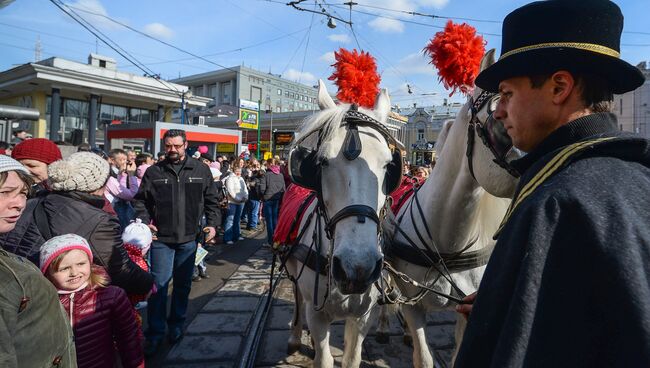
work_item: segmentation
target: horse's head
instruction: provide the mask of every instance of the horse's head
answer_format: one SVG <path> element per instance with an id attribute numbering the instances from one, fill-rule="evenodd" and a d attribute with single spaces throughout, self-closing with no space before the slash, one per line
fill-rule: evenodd
<path id="1" fill-rule="evenodd" d="M 290 172 L 294 181 L 317 191 L 319 195 L 319 205 L 325 214 L 328 235 L 332 245 L 330 271 L 340 291 L 345 294 L 363 293 L 379 278 L 382 268 L 383 256 L 378 239 L 380 219 L 380 213 L 386 202 L 387 195 L 399 184 L 401 177 L 401 144 L 391 137 L 386 127 L 390 104 L 387 93 L 384 89 L 378 96 L 373 110 L 359 108 L 355 105 L 336 105 L 327 92 L 321 80 L 319 87 L 319 104 L 322 111 L 306 121 L 290 157 Z"/>
<path id="2" fill-rule="evenodd" d="M 481 90 L 477 87 L 457 117 L 455 124 L 460 122 L 462 126 L 468 127 L 467 140 L 467 148 L 468 168 L 470 173 L 487 192 L 497 197 L 506 198 L 513 196 L 519 174 L 507 163 L 522 156 L 519 150 L 513 148 L 511 140 L 502 123 L 492 117 L 500 95 Z M 494 64 L 494 49 L 490 49 L 484 56 L 481 62 L 481 71 Z"/>

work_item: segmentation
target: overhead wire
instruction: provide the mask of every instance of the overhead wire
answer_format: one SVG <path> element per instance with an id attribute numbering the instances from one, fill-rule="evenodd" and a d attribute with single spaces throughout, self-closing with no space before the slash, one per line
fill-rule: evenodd
<path id="1" fill-rule="evenodd" d="M 73 9 L 66 10 L 63 6 L 67 7 L 68 6 L 59 0 L 50 0 L 53 4 L 83 27 L 125 59 L 135 65 L 147 75 L 152 77 L 167 89 L 176 93 L 179 97 L 184 93 L 179 90 L 172 84 L 163 81 L 159 78 L 155 78 L 155 73 L 153 73 L 144 66 L 138 64 L 140 63 L 127 52 L 120 51 L 121 47 L 118 45 L 111 45 L 111 43 L 116 43 L 106 36 L 73 10 Z M 106 39 L 102 38 L 99 34 L 105 37 Z M 126 52 L 129 56 L 124 55 Z M 110 44 L 107 40 L 111 42 Z"/>
<path id="2" fill-rule="evenodd" d="M 300 71 L 300 74 L 298 78 L 298 83 L 300 83 L 302 77 L 304 72 L 304 67 L 308 50 L 309 45 L 312 26 L 315 18 L 315 14 L 312 14 L 312 17 L 310 23 L 309 29 L 307 33 L 307 38 L 305 46 L 305 50 Z M 314 2 L 315 8 L 317 4 L 316 0 Z"/>

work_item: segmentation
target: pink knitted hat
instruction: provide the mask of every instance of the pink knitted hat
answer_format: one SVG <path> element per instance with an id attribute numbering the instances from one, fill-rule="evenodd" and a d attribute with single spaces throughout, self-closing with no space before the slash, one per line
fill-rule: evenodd
<path id="1" fill-rule="evenodd" d="M 89 244 L 86 239 L 75 234 L 66 234 L 51 238 L 42 245 L 40 251 L 40 269 L 45 274 L 49 266 L 58 256 L 67 251 L 77 249 L 84 251 L 88 255 L 90 263 L 92 264 L 93 260 L 92 252 Z"/>

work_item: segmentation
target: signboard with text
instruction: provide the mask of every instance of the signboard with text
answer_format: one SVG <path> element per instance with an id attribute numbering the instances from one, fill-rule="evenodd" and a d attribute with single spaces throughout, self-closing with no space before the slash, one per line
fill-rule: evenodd
<path id="1" fill-rule="evenodd" d="M 243 129 L 258 129 L 258 112 L 256 111 L 240 108 L 239 113 L 239 118 L 237 121 L 238 126 Z"/>
<path id="2" fill-rule="evenodd" d="M 294 132 L 275 132 L 274 135 L 274 141 L 276 144 L 283 145 L 289 144 L 292 140 L 294 136 Z"/>
<path id="3" fill-rule="evenodd" d="M 245 129 L 258 129 L 258 121 L 259 117 L 258 110 L 259 106 L 257 102 L 254 102 L 241 99 L 239 106 L 239 119 L 237 120 L 237 124 L 240 128 Z"/>

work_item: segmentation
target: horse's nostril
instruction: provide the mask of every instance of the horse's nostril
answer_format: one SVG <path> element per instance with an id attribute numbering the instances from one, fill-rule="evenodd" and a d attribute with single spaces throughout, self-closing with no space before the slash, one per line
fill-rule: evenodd
<path id="1" fill-rule="evenodd" d="M 332 268 L 332 276 L 337 280 L 343 280 L 346 278 L 346 274 L 341 263 L 341 261 L 339 257 L 335 256 L 333 257 Z"/>

